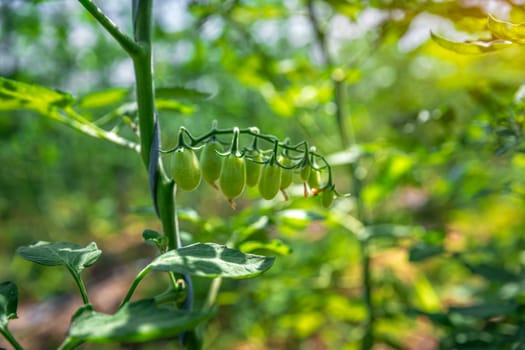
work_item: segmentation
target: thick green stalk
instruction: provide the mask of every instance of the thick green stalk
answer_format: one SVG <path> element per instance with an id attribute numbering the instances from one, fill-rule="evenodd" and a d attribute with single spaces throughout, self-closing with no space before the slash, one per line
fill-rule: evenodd
<path id="1" fill-rule="evenodd" d="M 154 89 L 151 39 L 152 25 L 152 0 L 139 0 L 134 15 L 134 31 L 135 39 L 142 49 L 141 53 L 132 57 L 134 65 L 139 122 L 141 153 L 144 165 L 151 171 L 149 162 L 156 161 L 149 158 L 161 150 L 151 150 L 156 131 L 154 127 L 159 127 L 156 114 Z M 149 174 L 155 184 L 154 199 L 163 228 L 163 233 L 168 239 L 169 250 L 178 248 L 181 244 L 176 231 L 175 192 L 175 184 L 167 175 L 159 158 L 156 172 Z M 171 280 L 175 287 L 175 277 L 170 273 Z M 160 140 L 156 140 L 159 146 L 161 144 Z"/>
<path id="2" fill-rule="evenodd" d="M 7 327 L 7 326 L 3 327 L 0 327 L 0 332 L 13 347 L 16 350 L 23 350 L 23 348 L 17 341 Z"/>
<path id="3" fill-rule="evenodd" d="M 155 111 L 155 103 L 153 77 L 152 52 L 151 45 L 152 17 L 152 0 L 139 0 L 135 21 L 135 40 L 142 50 L 137 54 L 132 56 L 135 74 L 137 102 L 138 107 L 141 153 L 143 161 L 146 167 L 149 167 L 150 153 L 154 132 L 156 118 Z"/>
<path id="4" fill-rule="evenodd" d="M 157 185 L 157 202 L 159 213 L 164 235 L 168 238 L 168 248 L 171 250 L 178 248 L 180 244 L 177 233 L 175 213 L 175 202 L 174 198 L 175 194 L 175 183 L 171 180 L 166 179 L 168 178 L 162 178 Z"/>

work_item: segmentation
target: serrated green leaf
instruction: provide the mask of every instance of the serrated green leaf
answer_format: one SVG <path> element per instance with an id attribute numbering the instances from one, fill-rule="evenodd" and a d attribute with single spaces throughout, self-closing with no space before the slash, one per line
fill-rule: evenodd
<path id="1" fill-rule="evenodd" d="M 488 25 L 489 29 L 494 36 L 500 39 L 510 41 L 514 43 L 521 44 L 525 44 L 525 24 L 515 24 L 510 22 L 499 20 L 489 14 Z"/>
<path id="2" fill-rule="evenodd" d="M 211 278 L 218 277 L 239 278 L 248 278 L 257 276 L 270 268 L 276 258 L 249 254 L 214 243 L 196 243 L 176 250 L 172 250 L 156 258 L 150 265 L 155 270 L 169 272 L 173 272 Z"/>
<path id="3" fill-rule="evenodd" d="M 84 247 L 74 243 L 62 242 L 50 242 L 40 241 L 32 245 L 19 247 L 16 252 L 23 258 L 35 263 L 48 266 L 66 266 L 79 273 L 86 267 L 90 266 L 96 262 L 102 253 L 97 247 L 96 243 L 92 242 L 88 246 Z"/>
<path id="4" fill-rule="evenodd" d="M 78 310 L 74 316 L 69 330 L 68 337 L 75 340 L 97 343 L 124 342 L 142 342 L 169 337 L 194 328 L 200 323 L 212 317 L 213 312 L 195 312 L 183 311 L 157 305 L 153 299 L 147 299 L 127 304 L 112 315 L 96 312 L 89 304 Z"/>
<path id="5" fill-rule="evenodd" d="M 82 97 L 79 102 L 79 107 L 87 109 L 99 108 L 111 105 L 121 101 L 129 94 L 129 88 L 111 88 L 105 90 L 97 91 L 87 94 Z"/>
<path id="6" fill-rule="evenodd" d="M 41 111 L 51 107 L 65 107 L 72 104 L 74 100 L 71 95 L 60 91 L 50 89 L 45 87 L 21 82 L 0 77 L 0 110 L 32 109 Z"/>
<path id="7" fill-rule="evenodd" d="M 15 284 L 8 281 L 0 283 L 0 327 L 6 327 L 8 320 L 12 319 L 17 318 L 18 294 L 17 288 Z"/>
<path id="8" fill-rule="evenodd" d="M 160 87 L 155 89 L 155 97 L 162 99 L 177 99 L 181 98 L 192 99 L 202 99 L 210 97 L 210 94 L 194 89 L 178 86 L 172 86 L 170 87 Z"/>
<path id="9" fill-rule="evenodd" d="M 285 256 L 291 254 L 292 248 L 280 240 L 276 239 L 269 242 L 251 241 L 247 241 L 242 243 L 239 247 L 240 251 L 247 253 L 260 249 L 267 250 L 277 254 Z"/>
<path id="10" fill-rule="evenodd" d="M 484 41 L 480 40 L 476 41 L 468 41 L 462 42 L 452 41 L 441 36 L 439 36 L 431 32 L 431 36 L 432 40 L 442 47 L 448 50 L 453 51 L 457 53 L 464 54 L 480 54 L 492 52 L 507 48 L 513 45 L 511 41 L 500 39 L 488 41 Z"/>

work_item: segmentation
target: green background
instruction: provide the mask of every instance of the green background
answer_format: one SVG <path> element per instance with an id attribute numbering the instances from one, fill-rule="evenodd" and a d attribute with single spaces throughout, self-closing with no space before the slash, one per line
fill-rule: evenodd
<path id="1" fill-rule="evenodd" d="M 154 6 L 154 54 L 156 87 L 177 86 L 184 88 L 171 95 L 180 104 L 172 111 L 161 111 L 163 148 L 175 147 L 177 131 L 182 124 L 196 136 L 205 133 L 217 119 L 220 127 L 257 126 L 263 132 L 297 142 L 306 140 L 334 164 L 336 190 L 352 196 L 337 199 L 330 210 L 319 209 L 318 198 L 303 199 L 301 184 L 289 190 L 292 200 L 263 201 L 254 190 L 246 191 L 234 212 L 220 193 L 203 183 L 196 192 L 179 194 L 179 205 L 197 211 L 199 220 L 181 220 L 182 230 L 191 233 L 192 241 L 225 243 L 231 234 L 267 215 L 269 222 L 256 236 L 258 240 L 281 239 L 293 252 L 279 256 L 271 270 L 254 280 L 226 281 L 218 298 L 219 312 L 206 331 L 205 346 L 210 349 L 360 349 L 365 334 L 368 310 L 364 300 L 360 238 L 352 228 L 353 219 L 369 225 L 370 283 L 374 313 L 374 349 L 522 349 L 525 345 L 525 218 L 525 156 L 522 142 L 525 119 L 523 93 L 525 51 L 519 46 L 483 55 L 461 55 L 444 49 L 429 39 L 430 30 L 455 40 L 487 38 L 487 13 L 516 22 L 525 20 L 524 9 L 502 0 L 493 7 L 458 1 L 325 1 L 312 2 L 324 39 L 318 39 L 305 1 L 218 1 L 196 2 L 157 1 Z M 0 280 L 16 281 L 20 292 L 19 320 L 11 321 L 10 329 L 28 349 L 53 349 L 61 342 L 73 311 L 80 305 L 73 280 L 61 270 L 32 265 L 15 256 L 15 248 L 39 240 L 71 241 L 83 245 L 95 240 L 103 253 L 100 262 L 83 273 L 95 307 L 107 312 L 114 311 L 139 267 L 156 255 L 154 249 L 141 241 L 144 228 L 161 229 L 152 212 L 145 169 L 136 153 L 92 138 L 31 112 L 0 110 Z M 75 1 L 0 1 L 0 76 L 71 92 L 88 118 L 95 120 L 120 104 L 134 100 L 132 64 L 128 57 Z M 99 3 L 124 31 L 131 32 L 129 1 Z M 139 289 L 140 296 L 163 290 L 164 280 L 155 273 Z M 355 175 L 362 184 L 362 212 L 356 217 Z M 130 127 L 115 119 L 103 127 L 121 127 L 123 134 L 133 136 Z M 195 285 L 201 300 L 210 281 L 196 278 Z M 342 82 L 343 100 L 335 104 L 334 80 Z M 173 348 L 177 339 L 143 348 Z M 310 216 L 299 218 L 295 209 L 308 210 Z M 342 123 L 336 120 L 337 107 L 343 110 Z M 351 138 L 350 146 L 341 140 L 341 134 Z M 84 98 L 97 90 L 105 93 Z"/>

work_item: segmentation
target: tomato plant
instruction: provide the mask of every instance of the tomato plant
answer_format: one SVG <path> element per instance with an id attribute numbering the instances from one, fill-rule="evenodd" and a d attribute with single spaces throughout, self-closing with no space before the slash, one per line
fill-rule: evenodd
<path id="1" fill-rule="evenodd" d="M 0 332 L 14 348 L 54 348 L 67 337 L 61 348 L 73 348 L 85 343 L 116 350 L 118 342 L 155 342 L 145 347 L 315 349 L 377 348 L 520 349 L 525 332 L 522 279 L 524 242 L 523 195 L 524 88 L 520 57 L 523 53 L 523 10 L 512 1 L 430 1 L 420 2 L 299 1 L 269 2 L 210 1 L 168 2 L 132 1 L 130 24 L 121 23 L 126 14 L 118 4 L 106 3 L 101 11 L 90 0 L 79 0 L 97 21 L 82 12 L 82 6 L 64 6 L 63 1 L 4 1 L 0 7 L 0 147 L 0 159 L 6 170 L 0 173 L 0 216 L 2 220 L 0 271 L 3 280 L 18 281 L 0 283 Z M 93 142 L 50 124 L 51 119 L 104 142 Z M 74 314 L 68 329 L 59 330 L 57 312 L 68 319 Z M 33 267 L 21 259 L 45 266 L 63 266 L 72 276 L 52 268 Z M 337 183 L 351 194 L 343 197 L 333 185 Z M 69 298 L 74 287 L 80 291 L 79 299 Z M 201 177 L 214 188 L 199 186 Z M 263 275 L 253 281 L 234 280 Z M 32 113 L 48 119 L 29 119 Z M 105 293 L 117 286 L 121 293 Z M 107 32 L 92 30 L 100 24 Z M 27 82 L 40 82 L 54 89 Z M 0 347 L 9 347 L 2 337 Z"/>
<path id="2" fill-rule="evenodd" d="M 81 272 L 96 263 L 102 252 L 93 241 L 85 247 L 74 243 L 40 241 L 17 249 L 18 255 L 27 261 L 46 266 L 63 266 L 72 275 L 84 303 L 73 315 L 66 337 L 59 349 L 74 349 L 87 342 L 98 343 L 143 342 L 178 336 L 183 347 L 190 349 L 201 349 L 204 325 L 213 317 L 215 298 L 223 278 L 251 278 L 261 275 L 273 265 L 275 257 L 244 252 L 235 247 L 237 234 L 235 230 L 227 244 L 212 242 L 183 244 L 178 224 L 178 212 L 175 199 L 179 190 L 190 192 L 198 188 L 202 179 L 215 186 L 216 181 L 231 206 L 235 208 L 234 200 L 243 193 L 247 182 L 247 161 L 250 186 L 258 184 L 263 198 L 273 198 L 283 183 L 282 189 L 289 186 L 294 168 L 290 159 L 282 158 L 277 162 L 278 153 L 294 152 L 302 157 L 310 156 L 329 167 L 324 157 L 314 152 L 308 153 L 306 141 L 292 146 L 288 141 L 282 142 L 275 136 L 260 133 L 258 127 L 218 129 L 216 121 L 208 132 L 195 138 L 185 127 L 180 127 L 175 148 L 165 149 L 161 140 L 161 127 L 157 107 L 162 108 L 164 102 L 154 96 L 163 92 L 154 90 L 152 71 L 152 0 L 140 0 L 133 2 L 133 38 L 124 33 L 90 0 L 80 0 L 81 4 L 108 32 L 127 53 L 135 65 L 136 103 L 111 112 L 124 119 L 135 133 L 135 140 L 117 134 L 114 130 L 108 131 L 81 115 L 83 106 L 91 104 L 88 98 L 79 103 L 69 94 L 0 77 L 0 98 L 7 98 L 14 109 L 25 107 L 65 123 L 89 135 L 109 141 L 139 153 L 148 173 L 149 187 L 154 209 L 162 227 L 160 231 L 149 229 L 143 231 L 143 239 L 157 247 L 157 256 L 148 262 L 135 277 L 116 311 L 110 314 L 95 310 L 89 299 Z M 17 350 L 22 348 L 7 327 L 8 320 L 15 318 L 18 299 L 16 285 L 11 282 L 0 283 L 0 332 Z M 158 294 L 131 301 L 136 290 L 146 276 L 153 271 L 164 272 L 168 289 Z M 216 279 L 209 285 L 209 297 L 196 307 L 192 276 Z M 251 147 L 247 147 L 240 141 L 241 137 L 252 137 Z M 136 124 L 120 113 L 134 113 L 137 117 Z M 222 153 L 222 143 L 230 143 L 228 152 Z M 264 161 L 263 154 L 271 160 L 260 173 Z M 271 146 L 265 149 L 258 146 L 260 140 Z M 281 180 L 282 166 L 286 175 Z"/>

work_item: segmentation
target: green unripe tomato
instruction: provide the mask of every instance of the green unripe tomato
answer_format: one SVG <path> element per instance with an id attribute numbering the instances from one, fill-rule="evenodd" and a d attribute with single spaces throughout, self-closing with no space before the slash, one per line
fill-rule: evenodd
<path id="1" fill-rule="evenodd" d="M 328 188 L 324 190 L 323 191 L 321 195 L 321 205 L 325 208 L 329 208 L 333 202 L 334 198 L 334 193 L 332 189 L 328 189 Z"/>
<path id="2" fill-rule="evenodd" d="M 246 183 L 246 169 L 245 160 L 232 154 L 231 154 L 223 158 L 222 167 L 219 180 L 219 184 L 222 192 L 229 200 L 236 198 L 242 194 Z"/>
<path id="3" fill-rule="evenodd" d="M 275 197 L 278 192 L 280 188 L 282 168 L 276 165 L 266 164 L 262 170 L 261 178 L 259 182 L 258 188 L 261 195 L 264 199 L 269 200 Z"/>
<path id="4" fill-rule="evenodd" d="M 214 141 L 210 141 L 204 147 L 200 156 L 200 161 L 203 179 L 210 184 L 214 184 L 218 180 L 220 176 L 222 163 L 222 158 L 217 152 L 222 152 L 222 147 L 218 142 Z"/>
<path id="5" fill-rule="evenodd" d="M 300 171 L 300 177 L 302 181 L 303 182 L 307 182 L 309 178 L 311 172 L 311 168 L 310 165 L 306 164 Z"/>
<path id="6" fill-rule="evenodd" d="M 281 171 L 281 178 L 280 189 L 285 189 L 291 185 L 293 178 L 293 170 L 291 169 L 286 169 L 282 168 Z M 279 163 L 285 166 L 289 167 L 293 165 L 293 164 L 292 160 L 286 157 L 280 155 L 279 159 Z"/>
<path id="7" fill-rule="evenodd" d="M 201 179 L 201 172 L 198 159 L 195 153 L 192 149 L 184 148 L 180 148 L 174 152 L 172 162 L 172 175 L 175 182 L 180 189 L 187 191 L 192 191 L 196 189 L 200 183 Z"/>
<path id="8" fill-rule="evenodd" d="M 320 171 L 319 171 L 312 169 L 310 172 L 307 183 L 311 189 L 320 189 L 321 177 Z"/>
<path id="9" fill-rule="evenodd" d="M 254 161 L 250 160 L 246 160 L 246 184 L 251 187 L 252 187 L 258 184 L 263 166 L 263 164 L 257 162 L 262 162 L 262 157 L 261 155 L 258 151 L 253 157 Z"/>

